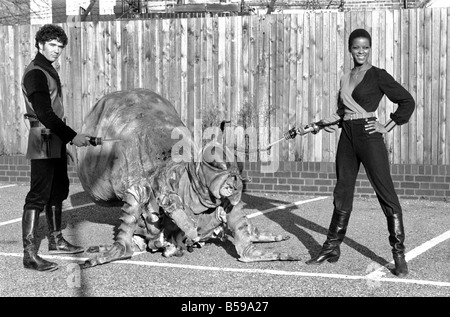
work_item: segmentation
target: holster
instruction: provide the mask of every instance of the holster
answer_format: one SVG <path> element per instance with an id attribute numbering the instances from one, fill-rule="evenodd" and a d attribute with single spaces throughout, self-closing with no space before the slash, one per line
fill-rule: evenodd
<path id="1" fill-rule="evenodd" d="M 44 159 L 61 158 L 61 155 L 63 143 L 61 139 L 49 129 L 46 128 L 40 124 L 36 121 L 34 121 L 32 126 L 30 123 L 30 129 L 28 141 L 28 146 L 26 156 L 27 159 Z"/>

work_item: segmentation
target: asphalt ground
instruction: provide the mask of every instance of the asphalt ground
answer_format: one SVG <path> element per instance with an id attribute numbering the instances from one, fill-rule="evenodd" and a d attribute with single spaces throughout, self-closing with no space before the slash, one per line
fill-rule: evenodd
<path id="1" fill-rule="evenodd" d="M 406 278 L 398 278 L 391 273 L 392 257 L 385 218 L 376 199 L 356 199 L 346 238 L 341 247 L 341 258 L 337 263 L 314 266 L 306 265 L 305 261 L 318 252 L 325 239 L 332 212 L 332 197 L 318 197 L 288 194 L 282 195 L 255 193 L 244 193 L 245 213 L 260 230 L 291 236 L 287 241 L 258 244 L 259 248 L 290 253 L 301 256 L 302 261 L 284 261 L 245 263 L 239 262 L 232 241 L 213 241 L 191 253 L 187 252 L 181 257 L 164 258 L 161 253 L 138 252 L 129 260 L 119 261 L 80 271 L 78 264 L 89 257 L 89 253 L 74 255 L 48 255 L 45 216 L 40 217 L 39 235 L 41 239 L 39 252 L 41 256 L 59 264 L 59 269 L 52 272 L 40 272 L 24 269 L 22 263 L 21 215 L 28 185 L 0 183 L 0 297 L 124 297 L 181 298 L 167 306 L 175 311 L 199 309 L 206 299 L 217 301 L 216 312 L 220 302 L 222 311 L 226 309 L 225 299 L 239 302 L 243 298 L 268 301 L 269 309 L 272 301 L 275 306 L 278 298 L 347 297 L 448 297 L 450 293 L 450 203 L 421 200 L 402 200 L 406 238 L 407 257 L 410 273 Z M 86 248 L 93 245 L 112 243 L 119 224 L 120 208 L 106 208 L 93 204 L 80 185 L 71 184 L 69 198 L 64 202 L 63 223 L 63 235 L 69 242 Z M 302 303 L 291 300 L 282 304 L 294 307 Z"/>

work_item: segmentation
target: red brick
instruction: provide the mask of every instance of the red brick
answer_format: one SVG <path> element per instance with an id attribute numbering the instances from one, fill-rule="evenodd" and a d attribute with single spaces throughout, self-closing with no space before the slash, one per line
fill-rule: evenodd
<path id="1" fill-rule="evenodd" d="M 261 183 L 267 184 L 268 183 L 274 184 L 278 181 L 277 180 L 276 178 L 261 178 Z"/>
<path id="2" fill-rule="evenodd" d="M 429 187 L 431 189 L 435 189 L 446 190 L 450 189 L 450 184 L 446 183 L 431 183 Z"/>
<path id="3" fill-rule="evenodd" d="M 401 188 L 419 188 L 419 184 L 418 183 L 408 182 L 402 182 L 401 184 Z"/>
<path id="4" fill-rule="evenodd" d="M 306 182 L 302 179 L 295 178 L 291 178 L 287 180 L 287 183 L 290 184 L 297 184 L 302 185 Z"/>

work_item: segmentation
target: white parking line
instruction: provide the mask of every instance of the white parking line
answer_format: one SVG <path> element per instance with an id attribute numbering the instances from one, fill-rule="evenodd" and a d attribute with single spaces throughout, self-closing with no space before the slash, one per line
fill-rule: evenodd
<path id="1" fill-rule="evenodd" d="M 432 239 L 413 249 L 405 254 L 405 259 L 407 262 L 420 255 L 438 244 L 450 238 L 450 230 Z M 386 268 L 390 264 L 394 264 L 393 260 L 384 266 L 382 266 L 368 274 L 366 277 L 371 278 L 375 276 L 379 276 L 381 271 Z"/>
<path id="2" fill-rule="evenodd" d="M 285 209 L 290 207 L 299 205 L 315 201 L 322 200 L 327 198 L 329 197 L 319 197 L 311 199 L 299 201 L 285 205 L 283 205 L 268 209 L 261 212 L 256 212 L 252 214 L 245 216 L 248 218 L 252 218 L 264 214 L 262 213 L 272 212 L 270 211 Z M 63 211 L 76 209 L 85 207 L 95 205 L 95 203 L 90 203 L 86 204 L 77 206 L 71 206 L 63 209 Z M 19 222 L 23 219 L 21 218 L 22 217 L 3 222 L 0 223 L 0 227 L 6 225 L 14 223 Z M 41 213 L 41 218 L 43 215 L 43 213 Z M 11 185 L 14 186 L 16 185 Z"/>
<path id="3" fill-rule="evenodd" d="M 87 203 L 89 204 L 85 204 L 76 206 L 70 206 L 63 209 L 63 211 L 72 210 L 89 206 L 95 205 L 95 203 Z M 8 221 L 2 222 L 0 223 L 0 227 L 6 225 L 14 223 L 19 222 L 22 220 L 22 217 L 18 218 L 16 218 Z M 40 217 L 42 217 L 46 214 L 41 212 Z"/>
<path id="4" fill-rule="evenodd" d="M 4 185 L 0 186 L 0 189 L 11 187 L 18 186 L 16 184 L 12 184 L 10 185 Z"/>
<path id="5" fill-rule="evenodd" d="M 190 265 L 183 264 L 167 263 L 129 260 L 112 261 L 110 264 L 124 264 L 155 267 L 172 268 L 194 270 L 229 272 L 249 274 L 265 274 L 287 276 L 295 276 L 317 278 L 329 278 L 351 280 L 362 280 L 380 282 L 386 282 L 410 284 L 428 285 L 442 287 L 450 287 L 450 282 L 446 282 L 421 280 L 394 278 L 369 278 L 366 276 L 339 274 L 321 273 L 317 273 L 293 271 L 287 271 L 266 269 L 253 269 L 231 268 Z M 64 260 L 79 262 L 83 262 L 89 258 L 87 258 L 50 255 L 44 255 L 40 254 L 40 257 L 47 259 Z M 18 253 L 6 253 L 0 252 L 0 256 L 21 257 L 24 255 Z M 133 257 L 142 254 L 147 252 L 138 252 L 133 254 Z"/>
<path id="6" fill-rule="evenodd" d="M 261 212 L 256 212 L 246 216 L 248 218 L 252 218 L 263 214 L 269 212 L 276 210 L 286 209 L 290 207 L 299 205 L 315 201 L 322 200 L 327 198 L 329 197 L 319 197 L 311 199 L 299 201 L 285 205 L 283 205 L 268 209 Z"/>
<path id="7" fill-rule="evenodd" d="M 255 269 L 224 268 L 218 267 L 199 266 L 191 265 L 185 265 L 170 263 L 147 262 L 143 261 L 122 260 L 116 262 L 144 266 L 154 266 L 161 267 L 180 268 L 198 270 L 220 271 L 229 272 L 236 272 L 254 274 L 254 273 L 290 276 L 315 277 L 356 280 L 368 280 L 367 276 L 347 275 L 341 274 L 319 273 L 304 272 L 294 271 L 290 271 Z M 376 281 L 393 282 L 411 284 L 417 284 L 450 287 L 450 282 L 429 281 L 421 280 L 404 279 L 396 278 L 377 278 Z"/>

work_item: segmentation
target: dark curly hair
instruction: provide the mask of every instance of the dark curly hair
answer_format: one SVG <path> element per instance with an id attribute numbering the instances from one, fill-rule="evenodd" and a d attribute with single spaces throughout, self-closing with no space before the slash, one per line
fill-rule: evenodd
<path id="1" fill-rule="evenodd" d="M 36 40 L 35 47 L 39 49 L 38 43 L 39 44 L 40 43 L 44 44 L 45 42 L 55 40 L 55 39 L 62 43 L 65 48 L 66 44 L 67 46 L 68 40 L 67 36 L 64 30 L 59 26 L 50 24 L 46 24 L 40 28 L 36 34 L 35 39 Z"/>
<path id="2" fill-rule="evenodd" d="M 370 34 L 364 29 L 355 29 L 350 35 L 348 40 L 348 44 L 349 50 L 350 50 L 353 43 L 353 40 L 360 37 L 365 38 L 369 40 L 369 45 L 372 46 L 372 40 Z"/>

